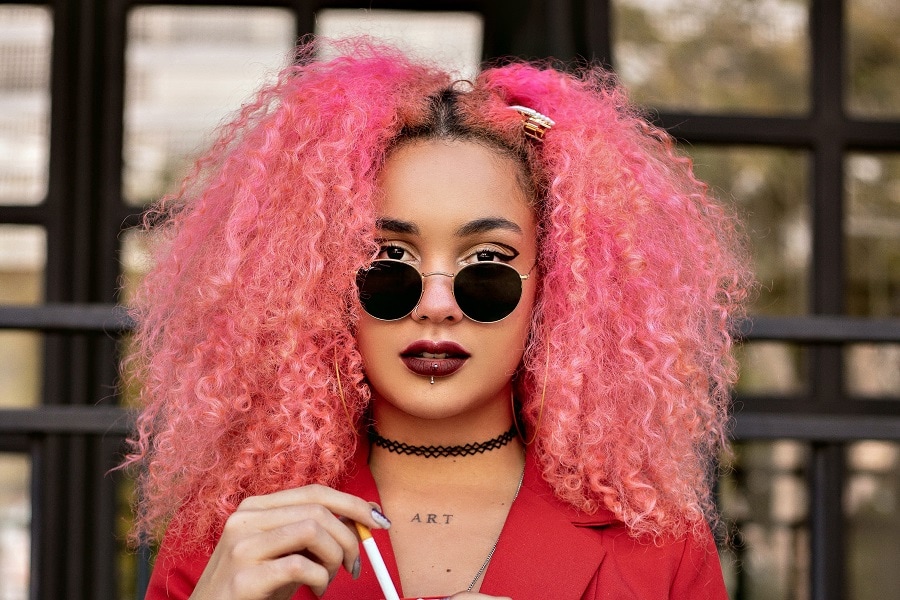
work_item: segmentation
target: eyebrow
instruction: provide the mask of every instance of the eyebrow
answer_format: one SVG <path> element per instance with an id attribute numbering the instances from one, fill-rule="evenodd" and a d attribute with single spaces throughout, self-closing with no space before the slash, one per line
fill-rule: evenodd
<path id="1" fill-rule="evenodd" d="M 505 230 L 521 234 L 522 228 L 512 221 L 502 217 L 488 217 L 471 221 L 459 227 L 454 234 L 458 237 L 464 237 L 497 230 Z M 381 230 L 393 233 L 416 235 L 420 233 L 418 226 L 411 222 L 392 218 L 379 218 L 376 222 L 376 227 Z"/>
<path id="2" fill-rule="evenodd" d="M 512 221 L 501 217 L 490 217 L 488 218 L 476 219 L 459 227 L 456 232 L 456 236 L 463 237 L 498 230 L 505 230 L 521 234 L 522 230 L 521 227 Z"/>
<path id="3" fill-rule="evenodd" d="M 414 224 L 410 222 L 397 219 L 385 218 L 380 218 L 376 220 L 376 228 L 385 231 L 393 233 L 419 235 L 419 228 Z"/>

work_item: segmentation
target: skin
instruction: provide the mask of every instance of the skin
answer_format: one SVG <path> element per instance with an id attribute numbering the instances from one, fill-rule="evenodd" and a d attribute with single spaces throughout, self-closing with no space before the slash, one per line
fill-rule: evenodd
<path id="1" fill-rule="evenodd" d="M 491 438 L 506 430 L 512 421 L 509 410 L 512 376 L 520 363 L 530 325 L 536 282 L 533 274 L 523 284 L 523 296 L 513 314 L 496 323 L 481 324 L 465 318 L 453 298 L 451 277 L 429 276 L 417 309 L 399 321 L 380 321 L 363 313 L 358 326 L 357 342 L 373 392 L 372 410 L 381 435 L 415 444 L 456 444 Z M 486 260 L 505 262 L 521 273 L 529 273 L 536 259 L 536 226 L 533 213 L 516 176 L 518 167 L 514 161 L 479 143 L 443 140 L 410 142 L 391 153 L 381 175 L 382 198 L 377 208 L 380 220 L 415 228 L 415 233 L 381 229 L 382 249 L 378 258 L 393 258 L 410 262 L 421 272 L 455 272 L 468 263 Z M 472 355 L 462 369 L 431 384 L 428 377 L 414 374 L 400 360 L 401 351 L 417 340 L 454 341 Z M 487 231 L 458 235 L 464 226 L 490 220 L 498 223 Z"/>
<path id="2" fill-rule="evenodd" d="M 507 430 L 512 422 L 512 377 L 521 361 L 530 326 L 537 282 L 533 275 L 523 283 L 523 296 L 512 315 L 496 323 L 482 324 L 466 318 L 454 301 L 451 277 L 429 276 L 417 309 L 403 320 L 384 322 L 363 314 L 359 323 L 357 341 L 373 391 L 372 415 L 382 436 L 411 444 L 452 445 L 488 440 Z M 381 257 L 409 261 L 421 272 L 455 272 L 465 264 L 481 260 L 503 260 L 522 273 L 529 273 L 537 257 L 535 217 L 521 184 L 519 164 L 485 145 L 470 141 L 429 140 L 406 143 L 388 157 L 381 178 L 382 197 L 377 209 L 383 224 Z M 391 541 L 400 569 L 402 588 L 407 595 L 434 595 L 468 587 L 497 539 L 517 489 L 524 462 L 524 450 L 517 439 L 505 447 L 475 456 L 437 459 L 391 453 L 377 446 L 371 449 L 370 466 L 387 514 L 392 515 Z M 452 375 L 434 380 L 410 371 L 400 359 L 402 351 L 417 340 L 453 341 L 471 354 L 463 367 Z M 472 233 L 472 223 L 493 223 Z"/>
<path id="3" fill-rule="evenodd" d="M 322 486 L 313 485 L 245 499 L 227 521 L 220 539 L 192 595 L 191 599 L 247 599 L 286 600 L 302 585 L 307 585 L 318 595 L 323 594 L 328 584 L 341 566 L 352 572 L 359 555 L 359 540 L 340 517 L 351 519 L 376 529 L 382 526 L 372 515 L 372 506 L 360 498 Z"/>
<path id="4" fill-rule="evenodd" d="M 515 311 L 504 320 L 489 324 L 476 323 L 463 316 L 453 297 L 450 277 L 429 277 L 415 314 L 389 323 L 362 315 L 357 340 L 372 390 L 372 414 L 383 436 L 412 444 L 451 445 L 488 440 L 507 430 L 512 422 L 511 380 L 524 352 L 534 302 L 536 279 L 534 275 L 523 284 L 523 296 Z M 478 260 L 505 260 L 521 273 L 529 273 L 537 257 L 536 226 L 516 161 L 476 142 L 427 140 L 407 143 L 388 156 L 381 178 L 380 222 L 405 223 L 414 227 L 402 233 L 389 226 L 380 233 L 386 244 L 381 256 L 412 261 L 420 271 L 456 272 L 464 264 Z M 391 517 L 390 536 L 399 569 L 405 596 L 439 595 L 467 588 L 500 534 L 524 467 L 524 449 L 517 439 L 502 448 L 474 456 L 433 459 L 390 453 L 378 447 L 371 448 L 370 467 L 378 485 L 385 513 Z M 191 598 L 287 600 L 303 584 L 320 596 L 341 567 L 354 574 L 359 556 L 359 541 L 349 519 L 376 529 L 386 526 L 363 499 L 323 486 L 313 485 L 246 499 L 228 520 L 221 538 Z M 471 356 L 455 374 L 435 380 L 412 373 L 399 358 L 408 344 L 422 339 L 458 342 Z M 480 578 L 473 591 L 454 594 L 454 600 L 478 600 L 496 597 L 479 594 Z M 487 222 L 490 226 L 460 235 L 462 225 Z"/>

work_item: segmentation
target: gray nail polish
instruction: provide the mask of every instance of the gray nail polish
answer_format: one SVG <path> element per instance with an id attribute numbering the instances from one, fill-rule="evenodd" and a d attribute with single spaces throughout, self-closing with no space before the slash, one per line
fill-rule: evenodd
<path id="1" fill-rule="evenodd" d="M 390 520 L 377 509 L 373 508 L 371 512 L 372 517 L 378 525 L 386 529 L 390 528 L 391 524 Z"/>
<path id="2" fill-rule="evenodd" d="M 360 576 L 361 570 L 361 559 L 358 555 L 352 567 L 351 574 L 353 580 L 357 580 Z"/>

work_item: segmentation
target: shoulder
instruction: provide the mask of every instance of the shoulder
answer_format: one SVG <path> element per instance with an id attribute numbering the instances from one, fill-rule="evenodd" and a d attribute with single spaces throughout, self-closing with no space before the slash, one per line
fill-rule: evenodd
<path id="1" fill-rule="evenodd" d="M 537 478 L 531 480 L 536 492 L 545 500 L 545 509 L 554 511 L 572 525 L 569 529 L 560 527 L 559 536 L 562 547 L 570 544 L 576 534 L 594 538 L 594 548 L 599 558 L 590 583 L 582 595 L 583 599 L 611 599 L 728 600 L 717 549 L 711 531 L 704 525 L 697 536 L 672 537 L 655 540 L 634 537 L 626 525 L 611 512 L 602 508 L 592 514 L 585 513 L 563 502 L 554 495 L 546 482 Z M 587 543 L 584 548 L 592 547 Z"/>
<path id="2" fill-rule="evenodd" d="M 728 600 L 717 550 L 711 534 L 706 530 L 700 539 L 692 536 L 658 541 L 643 540 L 632 537 L 622 522 L 595 529 L 605 551 L 604 557 L 584 598 L 618 598 L 686 600 Z"/>
<path id="3" fill-rule="evenodd" d="M 147 590 L 145 600 L 172 600 L 189 598 L 209 560 L 211 554 L 203 549 L 188 549 L 183 542 L 182 538 L 173 533 L 167 533 L 156 557 Z"/>
<path id="4" fill-rule="evenodd" d="M 560 500 L 542 478 L 532 463 L 526 463 L 526 474 L 521 493 L 513 505 L 482 587 L 482 592 L 522 599 L 535 598 L 535 590 L 553 590 L 556 600 L 624 599 L 643 600 L 727 600 L 717 552 L 711 535 L 706 528 L 701 538 L 668 539 L 657 543 L 634 538 L 623 523 L 610 511 L 603 509 L 587 514 Z"/>

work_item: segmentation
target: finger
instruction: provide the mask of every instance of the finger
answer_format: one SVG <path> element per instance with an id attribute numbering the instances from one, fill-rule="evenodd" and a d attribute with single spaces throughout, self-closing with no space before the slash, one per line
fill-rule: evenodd
<path id="1" fill-rule="evenodd" d="M 344 517 L 337 517 L 326 508 L 320 505 L 303 505 L 282 507 L 266 510 L 244 510 L 240 516 L 235 513 L 226 525 L 229 536 L 239 540 L 249 536 L 246 530 L 251 529 L 260 532 L 275 532 L 274 537 L 267 543 L 260 542 L 255 548 L 260 554 L 256 559 L 271 558 L 300 550 L 297 546 L 311 539 L 305 526 L 313 527 L 309 522 L 314 522 L 326 532 L 342 548 L 342 561 L 348 572 L 354 573 L 355 563 L 359 555 L 359 540 L 351 520 Z M 281 538 L 282 534 L 295 537 Z M 238 529 L 243 530 L 244 534 L 236 533 Z M 291 530 L 291 526 L 298 527 Z"/>
<path id="2" fill-rule="evenodd" d="M 359 543 L 360 543 L 356 529 L 352 522 L 348 523 L 342 519 L 330 514 L 328 518 L 318 521 L 330 538 L 337 543 L 341 550 L 342 563 L 346 570 L 356 577 L 358 573 L 358 563 L 360 551 Z"/>
<path id="3" fill-rule="evenodd" d="M 232 558 L 235 564 L 258 564 L 278 559 L 289 554 L 302 554 L 322 565 L 332 576 L 343 563 L 351 570 L 358 552 L 354 537 L 342 523 L 337 522 L 338 536 L 343 537 L 343 545 L 337 540 L 335 535 L 315 519 L 308 519 L 289 523 L 280 527 L 256 533 L 238 540 L 231 549 Z"/>
<path id="4" fill-rule="evenodd" d="M 290 554 L 275 560 L 262 563 L 255 568 L 244 570 L 235 574 L 234 587 L 238 597 L 253 598 L 268 598 L 286 588 L 294 590 L 301 585 L 309 586 L 318 596 L 322 595 L 330 582 L 330 575 L 325 567 L 307 557 L 297 554 Z"/>
<path id="5" fill-rule="evenodd" d="M 251 497 L 244 500 L 237 510 L 262 510 L 292 505 L 315 504 L 321 504 L 337 515 L 344 516 L 373 528 L 390 528 L 390 523 L 377 508 L 373 511 L 373 505 L 358 497 L 320 485 L 311 485 L 279 491 L 268 495 Z"/>

